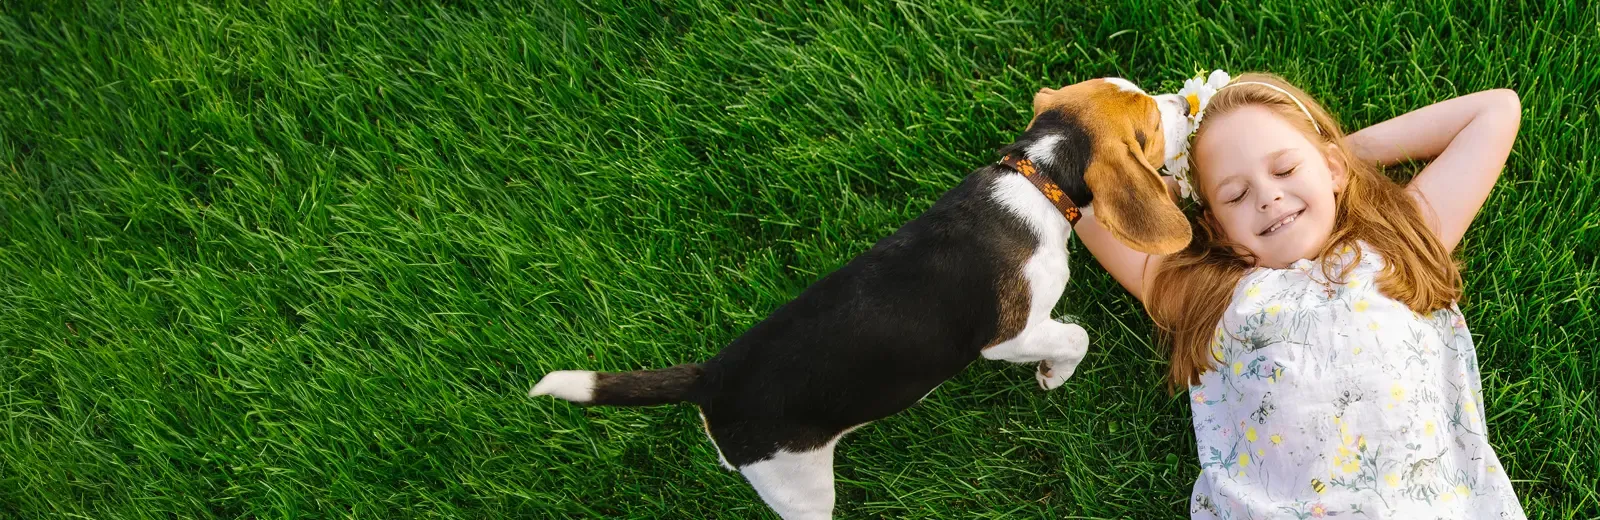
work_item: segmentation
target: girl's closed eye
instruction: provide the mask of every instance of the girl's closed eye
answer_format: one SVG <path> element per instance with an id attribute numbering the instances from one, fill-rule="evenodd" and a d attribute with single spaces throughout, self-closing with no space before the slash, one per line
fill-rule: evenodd
<path id="1" fill-rule="evenodd" d="M 1288 168 L 1282 171 L 1274 173 L 1274 176 L 1281 178 L 1287 177 L 1295 173 L 1299 165 L 1295 165 Z"/>
<path id="2" fill-rule="evenodd" d="M 1225 200 L 1225 204 L 1232 205 L 1242 201 L 1242 200 L 1248 192 L 1248 188 L 1240 188 L 1237 194 Z"/>

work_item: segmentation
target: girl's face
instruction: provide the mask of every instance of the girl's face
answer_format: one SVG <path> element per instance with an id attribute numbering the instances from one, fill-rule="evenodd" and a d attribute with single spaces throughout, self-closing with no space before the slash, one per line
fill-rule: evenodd
<path id="1" fill-rule="evenodd" d="M 1342 161 L 1329 159 L 1337 149 L 1332 144 L 1326 149 L 1308 140 L 1301 131 L 1264 106 L 1245 106 L 1205 121 L 1206 131 L 1195 144 L 1196 171 L 1207 209 L 1216 217 L 1228 239 L 1256 257 L 1258 267 L 1285 268 L 1299 259 L 1313 258 L 1326 244 L 1335 227 L 1335 195 L 1344 189 L 1347 171 Z"/>

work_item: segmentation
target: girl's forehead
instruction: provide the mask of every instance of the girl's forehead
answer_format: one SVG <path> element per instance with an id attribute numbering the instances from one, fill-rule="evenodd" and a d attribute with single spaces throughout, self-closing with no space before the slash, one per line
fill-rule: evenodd
<path id="1" fill-rule="evenodd" d="M 1266 107 L 1247 106 L 1207 119 L 1208 126 L 1195 144 L 1195 152 L 1202 181 L 1220 181 L 1229 177 L 1250 173 L 1258 169 L 1270 168 L 1272 163 L 1311 145 L 1298 128 L 1287 122 Z"/>

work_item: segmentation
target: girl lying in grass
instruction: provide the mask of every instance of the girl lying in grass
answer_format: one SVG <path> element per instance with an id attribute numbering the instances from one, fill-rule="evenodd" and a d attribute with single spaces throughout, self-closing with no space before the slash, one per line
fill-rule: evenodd
<path id="1" fill-rule="evenodd" d="M 1080 220 L 1075 232 L 1106 269 L 1143 303 L 1171 348 L 1170 383 L 1189 387 L 1201 470 L 1189 502 L 1193 518 L 1524 518 L 1523 511 L 1488 439 L 1475 346 L 1457 305 L 1463 285 L 1451 254 L 1503 169 L 1521 119 L 1518 97 L 1509 90 L 1485 91 L 1434 104 L 1347 136 L 1321 106 L 1300 90 L 1271 74 L 1246 74 L 1236 80 L 1214 74 L 1212 88 L 1193 98 L 1197 125 L 1186 164 L 1175 165 L 1201 209 L 1193 242 L 1182 252 L 1162 257 L 1135 252 L 1111 237 L 1090 215 Z M 1376 167 L 1412 159 L 1432 160 L 1408 185 L 1397 184 Z"/>

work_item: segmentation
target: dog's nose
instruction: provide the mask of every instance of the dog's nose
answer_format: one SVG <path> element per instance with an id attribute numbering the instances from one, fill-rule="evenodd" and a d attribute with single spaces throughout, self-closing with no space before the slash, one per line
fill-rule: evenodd
<path id="1" fill-rule="evenodd" d="M 1190 104 L 1186 97 L 1173 94 L 1166 94 L 1156 96 L 1158 103 L 1169 104 L 1173 108 L 1177 109 L 1179 114 L 1186 115 L 1190 113 Z"/>

